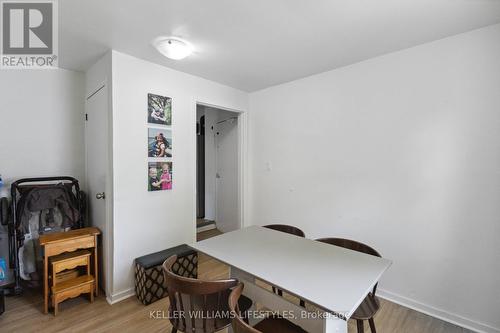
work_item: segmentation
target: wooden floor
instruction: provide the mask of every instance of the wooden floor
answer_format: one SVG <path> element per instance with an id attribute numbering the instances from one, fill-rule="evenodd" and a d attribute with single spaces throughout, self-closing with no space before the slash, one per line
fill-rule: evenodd
<path id="1" fill-rule="evenodd" d="M 197 241 L 200 241 L 206 239 L 222 234 L 222 232 L 217 229 L 214 229 L 206 231 L 197 233 Z"/>
<path id="2" fill-rule="evenodd" d="M 163 299 L 145 307 L 134 296 L 112 306 L 107 303 L 104 297 L 97 297 L 95 302 L 91 304 L 83 297 L 66 301 L 61 304 L 59 313 L 56 318 L 51 314 L 46 315 L 42 314 L 43 300 L 42 294 L 27 290 L 23 296 L 6 298 L 6 312 L 0 316 L 0 332 L 72 332 L 170 332 L 170 324 L 168 319 L 160 317 L 165 316 L 169 300 Z M 382 306 L 375 318 L 378 333 L 390 332 L 405 333 L 424 333 L 471 332 L 467 330 L 387 301 L 381 300 Z M 199 266 L 199 278 L 210 279 L 226 278 L 229 273 L 228 267 L 211 258 L 200 255 Z M 198 239 L 206 239 L 221 232 L 211 230 L 200 234 Z M 349 321 L 349 333 L 356 332 L 355 323 Z M 157 310 L 161 311 L 158 319 L 151 317 Z M 367 323 L 364 332 L 370 332 Z"/>

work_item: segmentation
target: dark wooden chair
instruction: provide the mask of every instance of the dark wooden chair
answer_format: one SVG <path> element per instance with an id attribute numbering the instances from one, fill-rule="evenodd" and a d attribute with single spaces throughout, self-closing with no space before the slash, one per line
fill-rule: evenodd
<path id="1" fill-rule="evenodd" d="M 356 320 L 358 333 L 364 333 L 364 328 L 363 321 L 368 319 L 371 332 L 376 333 L 376 330 L 374 320 L 374 316 L 380 308 L 380 303 L 378 299 L 375 295 L 378 283 L 377 283 L 353 314 L 351 318 Z M 323 238 L 316 241 L 318 241 L 360 252 L 378 257 L 382 257 L 376 250 L 365 244 L 352 240 L 340 238 Z"/>
<path id="2" fill-rule="evenodd" d="M 238 304 L 243 288 L 243 283 L 239 283 L 232 291 L 229 297 L 229 308 L 232 314 L 233 314 L 232 325 L 234 333 L 308 333 L 300 327 L 283 318 L 275 316 L 266 318 L 259 322 L 253 327 L 251 326 L 241 318 L 241 313 Z"/>
<path id="3" fill-rule="evenodd" d="M 296 227 L 288 225 L 278 224 L 273 224 L 269 225 L 266 225 L 262 227 L 294 235 L 305 238 L 305 233 L 300 229 Z M 272 289 L 274 293 L 280 295 L 278 296 L 283 296 L 283 291 L 273 286 L 272 285 Z M 302 300 L 300 300 L 300 306 L 305 307 L 305 302 Z"/>
<path id="4" fill-rule="evenodd" d="M 168 310 L 169 318 L 172 325 L 172 333 L 179 331 L 187 333 L 209 333 L 216 332 L 225 328 L 231 324 L 231 319 L 229 315 L 228 301 L 231 289 L 237 285 L 238 281 L 233 279 L 211 281 L 189 278 L 180 276 L 172 272 L 172 267 L 176 261 L 177 256 L 170 256 L 163 264 L 163 272 L 166 283 L 170 306 Z M 251 307 L 252 301 L 246 297 L 242 297 L 239 302 L 239 308 L 245 312 Z"/>
<path id="5" fill-rule="evenodd" d="M 283 232 L 301 237 L 305 237 L 305 233 L 300 229 L 296 227 L 288 225 L 278 224 L 270 224 L 272 225 L 267 225 L 263 226 L 263 227 L 274 230 Z"/>

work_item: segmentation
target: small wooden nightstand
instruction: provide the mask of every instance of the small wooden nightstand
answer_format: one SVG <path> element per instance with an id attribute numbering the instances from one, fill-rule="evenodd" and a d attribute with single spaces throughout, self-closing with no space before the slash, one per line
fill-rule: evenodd
<path id="1" fill-rule="evenodd" d="M 44 313 L 48 313 L 49 305 L 49 261 L 51 261 L 55 271 L 61 272 L 70 267 L 75 267 L 83 265 L 87 265 L 87 275 L 77 276 L 73 276 L 58 282 L 57 272 L 52 272 L 52 303 L 56 315 L 57 309 L 57 304 L 68 298 L 77 296 L 82 293 L 91 292 L 91 301 L 93 301 L 93 293 L 98 296 L 98 266 L 97 243 L 97 237 L 100 233 L 100 229 L 93 227 L 88 227 L 64 232 L 41 235 L 39 239 L 40 243 L 44 250 Z M 75 251 L 87 248 L 86 252 Z"/>

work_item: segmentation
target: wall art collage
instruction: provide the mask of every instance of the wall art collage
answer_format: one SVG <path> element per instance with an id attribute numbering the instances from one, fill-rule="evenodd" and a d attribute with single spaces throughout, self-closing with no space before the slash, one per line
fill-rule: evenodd
<path id="1" fill-rule="evenodd" d="M 172 122 L 172 98 L 149 93 L 147 103 L 147 121 L 148 125 L 147 130 L 148 177 L 148 191 L 153 191 L 172 190 L 173 184 L 173 161 Z"/>

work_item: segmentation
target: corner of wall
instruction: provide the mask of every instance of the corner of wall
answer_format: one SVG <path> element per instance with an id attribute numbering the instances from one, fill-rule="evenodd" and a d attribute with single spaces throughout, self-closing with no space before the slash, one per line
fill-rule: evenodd
<path id="1" fill-rule="evenodd" d="M 106 297 L 106 301 L 111 305 L 122 301 L 135 295 L 135 293 L 134 289 L 128 289 L 126 290 L 125 290 L 115 294 L 111 294 Z"/>

